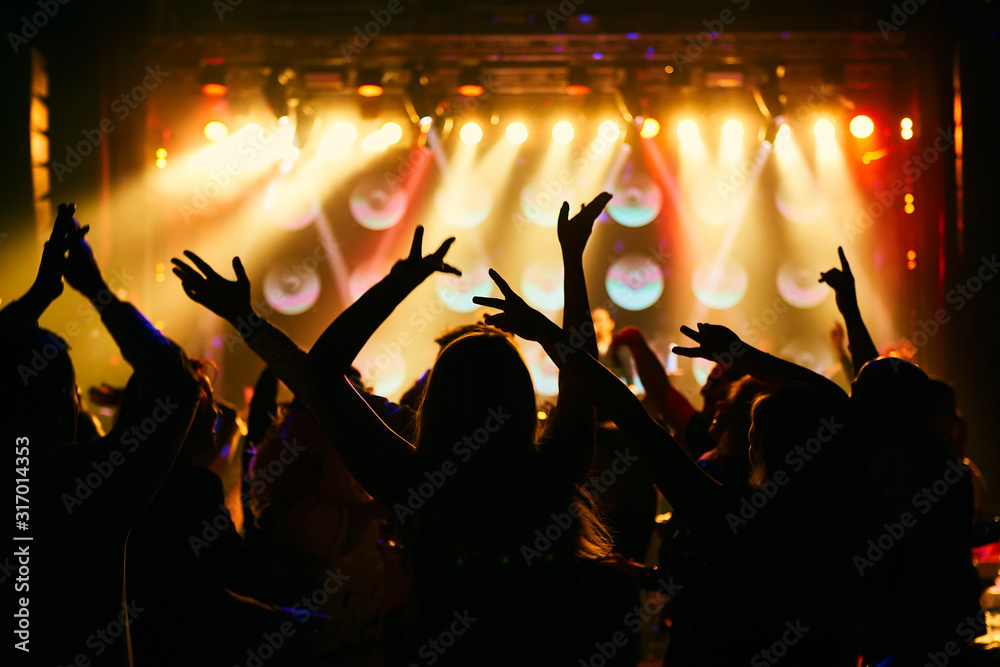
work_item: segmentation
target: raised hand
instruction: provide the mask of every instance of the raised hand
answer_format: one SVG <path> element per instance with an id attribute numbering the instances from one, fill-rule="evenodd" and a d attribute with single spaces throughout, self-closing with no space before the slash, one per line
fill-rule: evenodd
<path id="1" fill-rule="evenodd" d="M 739 354 L 743 344 L 739 337 L 729 329 L 723 326 L 704 323 L 697 323 L 698 330 L 695 331 L 685 326 L 680 327 L 681 332 L 698 343 L 699 347 L 674 347 L 673 352 L 679 355 L 689 357 L 698 357 L 717 361 L 722 358 Z"/>
<path id="2" fill-rule="evenodd" d="M 582 207 L 580 212 L 572 218 L 569 218 L 569 204 L 565 201 L 560 210 L 557 228 L 557 235 L 564 255 L 577 256 L 581 257 L 591 234 L 594 223 L 613 195 L 603 191 L 588 204 Z"/>
<path id="3" fill-rule="evenodd" d="M 445 240 L 435 252 L 426 256 L 422 256 L 422 243 L 424 231 L 424 226 L 416 226 L 409 254 L 407 258 L 397 261 L 393 267 L 391 273 L 408 277 L 421 282 L 435 272 L 451 273 L 459 276 L 463 275 L 460 270 L 444 262 L 444 257 L 455 240 L 455 236 Z"/>
<path id="4" fill-rule="evenodd" d="M 236 277 L 235 281 L 228 280 L 219 275 L 212 267 L 193 252 L 185 250 L 184 254 L 196 265 L 196 270 L 183 261 L 177 258 L 171 260 L 174 265 L 173 273 L 181 279 L 181 285 L 188 297 L 225 319 L 230 320 L 246 315 L 252 308 L 250 298 L 250 282 L 239 257 L 233 257 L 232 264 Z"/>
<path id="5" fill-rule="evenodd" d="M 44 245 L 37 275 L 32 288 L 38 296 L 50 301 L 62 294 L 64 288 L 63 281 L 63 269 L 64 257 L 71 241 L 83 236 L 87 230 L 78 231 L 78 227 L 73 218 L 76 205 L 63 203 L 59 205 L 56 219 L 49 239 Z"/>
<path id="6" fill-rule="evenodd" d="M 841 269 L 833 268 L 820 274 L 819 282 L 826 282 L 834 291 L 838 309 L 843 313 L 846 308 L 857 308 L 855 280 L 849 264 L 842 247 L 838 247 L 838 252 L 841 264 Z"/>
<path id="7" fill-rule="evenodd" d="M 518 295 L 512 290 L 507 282 L 494 270 L 490 268 L 489 273 L 503 295 L 505 299 L 475 296 L 472 301 L 479 305 L 500 309 L 502 313 L 485 316 L 485 322 L 505 332 L 515 334 L 525 339 L 540 342 L 547 340 L 554 333 L 558 333 L 559 328 L 539 312 L 532 308 Z"/>
<path id="8" fill-rule="evenodd" d="M 64 247 L 68 252 L 62 262 L 62 274 L 72 287 L 91 299 L 107 288 L 90 246 L 83 236 L 91 229 L 87 226 L 81 228 L 74 218 L 75 206 L 71 204 L 61 208 L 56 227 L 53 231 L 53 238 L 59 237 L 63 238 Z M 51 238 L 49 243 L 55 242 Z"/>
<path id="9" fill-rule="evenodd" d="M 619 349 L 624 346 L 630 350 L 634 350 L 637 346 L 647 344 L 642 333 L 637 327 L 630 326 L 622 329 L 614 335 L 609 351 L 612 354 L 616 354 Z"/>

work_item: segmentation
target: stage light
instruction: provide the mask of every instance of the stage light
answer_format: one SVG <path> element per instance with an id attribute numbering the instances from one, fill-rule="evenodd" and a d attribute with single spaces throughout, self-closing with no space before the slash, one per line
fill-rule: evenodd
<path id="1" fill-rule="evenodd" d="M 908 260 L 915 260 L 916 258 L 916 254 L 915 250 L 912 250 L 912 249 L 907 251 L 906 256 Z"/>
<path id="2" fill-rule="evenodd" d="M 164 148 L 158 148 L 155 153 L 155 157 L 158 159 L 165 159 L 168 154 L 167 150 Z"/>
<path id="3" fill-rule="evenodd" d="M 389 145 L 393 145 L 397 143 L 402 139 L 403 133 L 400 125 L 394 122 L 386 122 L 380 129 L 384 141 Z"/>
<path id="4" fill-rule="evenodd" d="M 907 262 L 907 266 L 908 270 L 914 270 L 916 267 L 916 262 L 912 260 L 911 260 Z"/>
<path id="5" fill-rule="evenodd" d="M 773 146 L 774 146 L 775 151 L 780 152 L 789 148 L 791 144 L 791 131 L 789 126 L 783 123 L 778 129 L 775 138 Z"/>
<path id="6" fill-rule="evenodd" d="M 570 95 L 577 96 L 589 94 L 591 91 L 589 75 L 586 69 L 582 67 L 571 67 L 569 70 L 565 92 Z"/>
<path id="7" fill-rule="evenodd" d="M 368 98 L 379 96 L 383 94 L 382 79 L 382 74 L 380 70 L 373 68 L 364 68 L 357 71 L 357 92 L 360 96 Z"/>
<path id="8" fill-rule="evenodd" d="M 552 135 L 553 139 L 558 143 L 563 144 L 569 143 L 574 137 L 575 133 L 572 124 L 566 121 L 560 121 L 553 126 Z"/>
<path id="9" fill-rule="evenodd" d="M 468 122 L 461 127 L 460 136 L 463 142 L 467 144 L 472 145 L 479 143 L 482 139 L 483 135 L 483 131 L 477 123 L 473 122 Z"/>
<path id="10" fill-rule="evenodd" d="M 459 94 L 469 97 L 478 97 L 486 91 L 482 84 L 482 77 L 478 67 L 463 67 L 460 73 L 458 90 Z"/>
<path id="11" fill-rule="evenodd" d="M 722 131 L 722 137 L 724 141 L 732 143 L 741 143 L 744 135 L 744 129 L 741 123 L 735 119 L 730 119 L 723 124 Z"/>
<path id="12" fill-rule="evenodd" d="M 909 118 L 903 118 L 900 123 L 901 129 L 901 135 L 902 139 L 907 140 L 912 139 L 913 135 L 913 121 Z"/>
<path id="13" fill-rule="evenodd" d="M 422 116 L 419 121 L 419 125 L 422 131 L 428 131 L 433 123 L 433 120 L 431 116 Z"/>
<path id="14" fill-rule="evenodd" d="M 825 119 L 816 120 L 814 127 L 814 135 L 818 141 L 833 141 L 835 134 L 835 129 L 829 121 Z"/>
<path id="15" fill-rule="evenodd" d="M 339 158 L 345 155 L 356 140 L 357 132 L 355 128 L 351 123 L 345 122 L 339 122 L 334 124 L 326 131 L 317 148 L 317 153 L 321 158 L 331 160 Z"/>
<path id="16" fill-rule="evenodd" d="M 205 137 L 214 143 L 221 141 L 229 136 L 228 128 L 225 123 L 218 121 L 210 121 L 204 126 L 203 131 Z"/>
<path id="17" fill-rule="evenodd" d="M 225 83 L 225 68 L 223 64 L 224 58 L 210 58 L 204 60 L 199 75 L 202 93 L 207 96 L 217 97 L 226 95 L 228 89 Z"/>
<path id="18" fill-rule="evenodd" d="M 505 133 L 507 141 L 514 145 L 518 145 L 524 143 L 529 135 L 526 126 L 520 122 L 514 122 L 507 126 Z"/>
<path id="19" fill-rule="evenodd" d="M 914 204 L 910 203 L 908 203 L 904 205 L 904 211 L 906 214 L 910 214 L 914 213 L 915 209 L 915 208 Z"/>
<path id="20" fill-rule="evenodd" d="M 699 136 L 699 130 L 697 125 L 691 120 L 682 120 L 677 127 L 677 134 L 682 142 L 689 142 L 697 140 Z"/>
<path id="21" fill-rule="evenodd" d="M 857 138 L 862 139 L 870 137 L 874 130 L 874 124 L 871 118 L 865 115 L 856 115 L 851 121 L 850 126 L 850 130 L 853 136 Z"/>
<path id="22" fill-rule="evenodd" d="M 914 195 L 911 193 L 906 193 L 904 196 L 904 201 L 908 204 L 912 204 L 914 201 Z"/>
<path id="23" fill-rule="evenodd" d="M 659 134 L 660 128 L 660 124 L 656 119 L 649 117 L 643 119 L 640 131 L 640 136 L 645 139 L 650 139 L 655 137 Z"/>
<path id="24" fill-rule="evenodd" d="M 617 140 L 620 135 L 620 129 L 617 123 L 609 120 L 602 123 L 599 128 L 598 136 L 610 142 Z"/>
<path id="25" fill-rule="evenodd" d="M 156 166 L 161 169 L 164 169 L 167 165 L 167 160 L 163 158 L 158 158 L 156 161 Z"/>

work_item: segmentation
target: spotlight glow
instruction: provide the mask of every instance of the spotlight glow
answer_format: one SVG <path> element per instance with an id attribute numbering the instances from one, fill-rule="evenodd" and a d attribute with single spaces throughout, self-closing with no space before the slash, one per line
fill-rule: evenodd
<path id="1" fill-rule="evenodd" d="M 616 141 L 620 135 L 620 129 L 617 123 L 609 120 L 602 123 L 599 128 L 598 133 L 599 137 L 607 141 Z"/>
<path id="2" fill-rule="evenodd" d="M 381 85 L 371 84 L 365 84 L 358 86 L 357 91 L 360 96 L 370 98 L 379 96 L 383 94 L 383 89 Z"/>
<path id="3" fill-rule="evenodd" d="M 912 119 L 908 118 L 903 118 L 900 123 L 901 129 L 912 129 L 913 125 Z"/>
<path id="4" fill-rule="evenodd" d="M 656 137 L 660 131 L 660 124 L 656 119 L 647 117 L 643 121 L 640 130 L 640 136 L 643 138 L 648 139 Z"/>
<path id="5" fill-rule="evenodd" d="M 912 128 L 903 128 L 901 131 L 901 135 L 902 139 L 906 140 L 910 140 L 913 136 L 913 132 Z"/>
<path id="6" fill-rule="evenodd" d="M 228 128 L 225 123 L 218 121 L 210 121 L 204 126 L 203 131 L 205 137 L 214 143 L 222 140 L 228 137 L 229 133 Z"/>
<path id="7" fill-rule="evenodd" d="M 850 130 L 853 136 L 860 139 L 863 139 L 871 136 L 874 131 L 874 124 L 871 118 L 865 115 L 856 115 L 851 121 L 850 126 Z"/>
<path id="8" fill-rule="evenodd" d="M 690 120 L 682 120 L 677 127 L 677 135 L 683 143 L 692 142 L 698 139 L 699 135 L 699 129 L 696 123 Z"/>
<path id="9" fill-rule="evenodd" d="M 507 141 L 514 145 L 518 145 L 524 143 L 529 135 L 526 126 L 520 122 L 513 122 L 506 129 L 505 134 Z"/>
<path id="10" fill-rule="evenodd" d="M 575 137 L 575 132 L 572 124 L 567 121 L 560 121 L 553 126 L 552 135 L 553 139 L 558 143 L 563 144 L 569 143 Z"/>
<path id="11" fill-rule="evenodd" d="M 383 136 L 383 140 L 387 142 L 387 145 L 393 145 L 397 143 L 402 139 L 403 134 L 401 126 L 394 122 L 388 122 L 383 124 L 380 130 Z"/>
<path id="12" fill-rule="evenodd" d="M 744 134 L 744 129 L 741 123 L 735 119 L 730 119 L 722 126 L 722 135 L 723 141 L 731 143 L 738 143 L 742 142 Z"/>
<path id="13" fill-rule="evenodd" d="M 469 145 L 473 145 L 478 143 L 482 140 L 483 134 L 482 130 L 478 124 L 474 122 L 468 122 L 460 129 L 460 134 L 462 141 Z"/>
<path id="14" fill-rule="evenodd" d="M 776 134 L 774 144 L 774 148 L 776 152 L 780 152 L 789 150 L 792 148 L 791 139 L 791 132 L 790 127 L 786 124 L 782 124 L 779 128 Z"/>
<path id="15" fill-rule="evenodd" d="M 342 157 L 347 153 L 357 138 L 357 129 L 349 122 L 339 122 L 334 124 L 326 131 L 317 148 L 318 155 L 323 159 L 332 160 Z"/>
<path id="16" fill-rule="evenodd" d="M 833 141 L 835 134 L 835 129 L 831 123 L 825 119 L 818 119 L 814 126 L 814 134 L 817 140 L 822 142 L 827 141 Z"/>

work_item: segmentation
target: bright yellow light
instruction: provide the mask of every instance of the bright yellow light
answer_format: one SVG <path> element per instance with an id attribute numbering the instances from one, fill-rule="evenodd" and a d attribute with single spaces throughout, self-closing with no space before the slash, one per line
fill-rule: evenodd
<path id="1" fill-rule="evenodd" d="M 790 127 L 786 124 L 782 124 L 777 131 L 774 142 L 774 148 L 776 152 L 780 152 L 789 149 L 791 145 L 791 132 Z"/>
<path id="2" fill-rule="evenodd" d="M 327 129 L 317 147 L 317 153 L 322 158 L 330 160 L 336 159 L 344 156 L 356 140 L 357 132 L 356 128 L 350 122 L 337 122 Z"/>
<path id="3" fill-rule="evenodd" d="M 573 126 L 567 121 L 560 121 L 553 127 L 552 134 L 553 139 L 558 143 L 563 144 L 567 144 L 574 138 L 575 132 Z"/>
<path id="4" fill-rule="evenodd" d="M 617 123 L 609 120 L 602 123 L 599 128 L 598 133 L 599 137 L 607 141 L 614 141 L 618 139 L 620 135 L 620 129 Z"/>
<path id="5" fill-rule="evenodd" d="M 699 135 L 699 130 L 697 125 L 691 120 L 682 120 L 677 127 L 677 136 L 684 142 L 690 142 L 698 139 Z"/>
<path id="6" fill-rule="evenodd" d="M 157 329 L 162 331 L 162 330 L 165 326 L 163 321 L 161 320 L 156 320 L 154 323 L 154 327 Z"/>
<path id="7" fill-rule="evenodd" d="M 643 120 L 640 130 L 640 137 L 647 139 L 652 138 L 658 135 L 660 131 L 660 124 L 655 118 L 648 117 Z"/>
<path id="8" fill-rule="evenodd" d="M 905 203 L 913 203 L 914 201 L 914 195 L 911 193 L 907 193 L 904 195 L 904 199 Z"/>
<path id="9" fill-rule="evenodd" d="M 158 282 L 164 282 L 166 277 L 164 273 L 160 272 L 159 272 L 155 274 L 155 280 Z"/>
<path id="10" fill-rule="evenodd" d="M 210 121 L 203 127 L 204 136 L 214 143 L 222 140 L 228 137 L 229 133 L 227 125 L 219 121 Z"/>
<path id="11" fill-rule="evenodd" d="M 167 162 L 166 159 L 160 158 L 156 160 L 156 166 L 161 169 L 163 169 L 167 166 Z"/>
<path id="12" fill-rule="evenodd" d="M 912 214 L 915 210 L 915 206 L 911 203 L 905 204 L 904 211 L 907 214 Z"/>
<path id="13" fill-rule="evenodd" d="M 162 262 L 157 262 L 154 266 L 156 272 L 163 272 L 165 269 L 165 264 Z"/>
<path id="14" fill-rule="evenodd" d="M 166 158 L 168 154 L 166 149 L 164 148 L 158 148 L 155 153 L 155 157 L 159 159 L 160 158 Z"/>
<path id="15" fill-rule="evenodd" d="M 547 418 L 547 414 L 545 411 L 539 410 L 537 413 L 537 418 L 540 420 L 544 420 Z"/>
<path id="16" fill-rule="evenodd" d="M 912 139 L 913 135 L 913 130 L 910 128 L 903 128 L 901 131 L 901 136 L 904 140 L 908 140 Z"/>
<path id="17" fill-rule="evenodd" d="M 906 256 L 908 260 L 915 260 L 916 258 L 916 254 L 915 250 L 912 250 L 912 249 L 907 251 Z"/>
<path id="18" fill-rule="evenodd" d="M 513 122 L 506 129 L 505 134 L 507 141 L 514 145 L 518 145 L 524 143 L 529 135 L 526 126 L 520 122 Z"/>
<path id="19" fill-rule="evenodd" d="M 901 129 L 912 129 L 913 125 L 912 119 L 908 118 L 903 118 L 900 123 Z"/>
<path id="20" fill-rule="evenodd" d="M 814 127 L 814 135 L 818 141 L 833 141 L 835 134 L 835 130 L 831 122 L 825 119 L 816 120 Z"/>
<path id="21" fill-rule="evenodd" d="M 474 122 L 468 122 L 460 129 L 460 136 L 463 142 L 467 144 L 472 145 L 479 143 L 482 140 L 483 134 L 482 130 L 478 124 Z"/>
<path id="22" fill-rule="evenodd" d="M 394 122 L 387 122 L 381 127 L 380 132 L 382 133 L 383 139 L 388 145 L 393 145 L 399 142 L 402 138 L 403 134 L 401 126 Z"/>
<path id="23" fill-rule="evenodd" d="M 851 133 L 857 138 L 861 138 L 862 139 L 871 136 L 874 130 L 874 124 L 871 118 L 865 115 L 858 115 L 851 120 L 850 127 Z"/>
<path id="24" fill-rule="evenodd" d="M 730 119 L 722 126 L 722 136 L 724 141 L 734 143 L 742 142 L 744 134 L 744 129 L 741 123 L 735 119 Z"/>

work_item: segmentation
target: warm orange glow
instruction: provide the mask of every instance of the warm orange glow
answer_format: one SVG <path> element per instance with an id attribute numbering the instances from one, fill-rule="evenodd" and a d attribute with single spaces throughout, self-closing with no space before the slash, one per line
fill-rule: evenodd
<path id="1" fill-rule="evenodd" d="M 357 93 L 363 97 L 376 97 L 383 94 L 383 89 L 381 85 L 373 84 L 364 84 L 357 87 Z"/>
<path id="2" fill-rule="evenodd" d="M 219 83 L 204 83 L 201 88 L 203 94 L 209 96 L 217 97 L 226 95 L 228 90 L 226 85 Z"/>
<path id="3" fill-rule="evenodd" d="M 459 94 L 469 97 L 476 97 L 482 95 L 485 91 L 484 87 L 478 84 L 465 84 L 459 86 L 458 90 Z"/>

